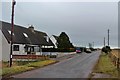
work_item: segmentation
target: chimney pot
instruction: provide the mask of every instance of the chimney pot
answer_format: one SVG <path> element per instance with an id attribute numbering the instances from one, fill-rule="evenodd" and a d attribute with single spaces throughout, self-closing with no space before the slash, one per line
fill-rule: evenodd
<path id="1" fill-rule="evenodd" d="M 31 32 L 34 32 L 34 28 L 32 24 L 31 26 L 30 24 L 29 29 Z"/>

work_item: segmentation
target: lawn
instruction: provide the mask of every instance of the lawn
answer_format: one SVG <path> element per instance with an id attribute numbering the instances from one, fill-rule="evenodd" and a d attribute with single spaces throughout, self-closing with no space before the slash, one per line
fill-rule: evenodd
<path id="1" fill-rule="evenodd" d="M 100 57 L 97 64 L 96 65 L 93 71 L 93 73 L 97 73 L 108 74 L 112 76 L 113 77 L 118 77 L 118 71 L 116 67 L 115 67 L 108 56 L 109 55 L 107 55 L 104 53 L 103 52 L 100 56 Z"/>
<path id="2" fill-rule="evenodd" d="M 31 70 L 43 67 L 44 66 L 55 63 L 57 62 L 54 60 L 45 60 L 43 61 L 32 62 L 30 63 L 18 66 L 12 66 L 11 68 L 9 67 L 3 67 L 2 70 L 2 74 L 1 75 L 6 77 L 7 76 L 8 76 L 19 73 Z"/>

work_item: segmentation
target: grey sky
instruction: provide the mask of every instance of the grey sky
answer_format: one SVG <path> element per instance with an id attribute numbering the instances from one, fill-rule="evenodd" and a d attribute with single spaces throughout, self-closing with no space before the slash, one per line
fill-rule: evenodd
<path id="1" fill-rule="evenodd" d="M 118 7 L 117 2 L 17 2 L 16 6 L 15 7 L 15 24 L 22 25 L 26 27 L 28 27 L 28 24 L 30 24 L 34 25 L 35 29 L 40 31 L 44 31 L 45 32 L 50 36 L 53 34 L 55 35 L 59 35 L 62 31 L 66 32 L 69 36 L 71 41 L 74 45 L 81 46 L 88 46 L 88 43 L 95 41 L 95 46 L 99 46 L 99 47 L 103 46 L 103 38 L 106 37 L 107 39 L 107 30 L 109 27 L 110 31 L 110 45 L 114 47 L 117 46 L 118 42 L 116 41 L 118 41 L 117 36 L 118 38 Z M 2 18 L 1 20 L 5 21 L 10 22 L 11 18 L 11 3 L 9 2 L 3 2 L 2 5 Z"/>
<path id="2" fill-rule="evenodd" d="M 16 0 L 18 3 L 18 1 L 21 2 L 118 2 L 120 0 Z M 3 2 L 10 2 L 12 0 L 0 0 Z"/>

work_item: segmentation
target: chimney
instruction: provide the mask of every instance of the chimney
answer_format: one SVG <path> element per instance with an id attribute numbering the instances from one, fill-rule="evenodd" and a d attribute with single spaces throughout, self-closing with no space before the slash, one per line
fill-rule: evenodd
<path id="1" fill-rule="evenodd" d="M 32 32 L 34 33 L 34 29 L 33 25 L 30 25 L 28 29 Z"/>

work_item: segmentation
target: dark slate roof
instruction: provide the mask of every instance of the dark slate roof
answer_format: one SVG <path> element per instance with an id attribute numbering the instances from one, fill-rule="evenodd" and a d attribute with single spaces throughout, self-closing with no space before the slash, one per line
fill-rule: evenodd
<path id="1" fill-rule="evenodd" d="M 50 46 L 54 46 L 51 40 L 49 38 L 49 42 L 47 42 L 45 36 L 49 36 L 45 33 L 40 31 L 34 30 L 34 32 L 33 32 L 29 29 L 18 25 L 14 25 L 14 29 L 13 42 L 15 44 L 24 44 L 39 45 Z M 0 26 L 2 26 L 2 33 L 3 33 L 9 44 L 10 42 L 10 35 L 8 31 L 11 31 L 11 24 L 6 22 L 0 21 L 0 23 L 2 23 L 2 25 L 1 25 Z M 24 33 L 27 34 L 28 37 L 26 37 L 22 34 Z"/>

